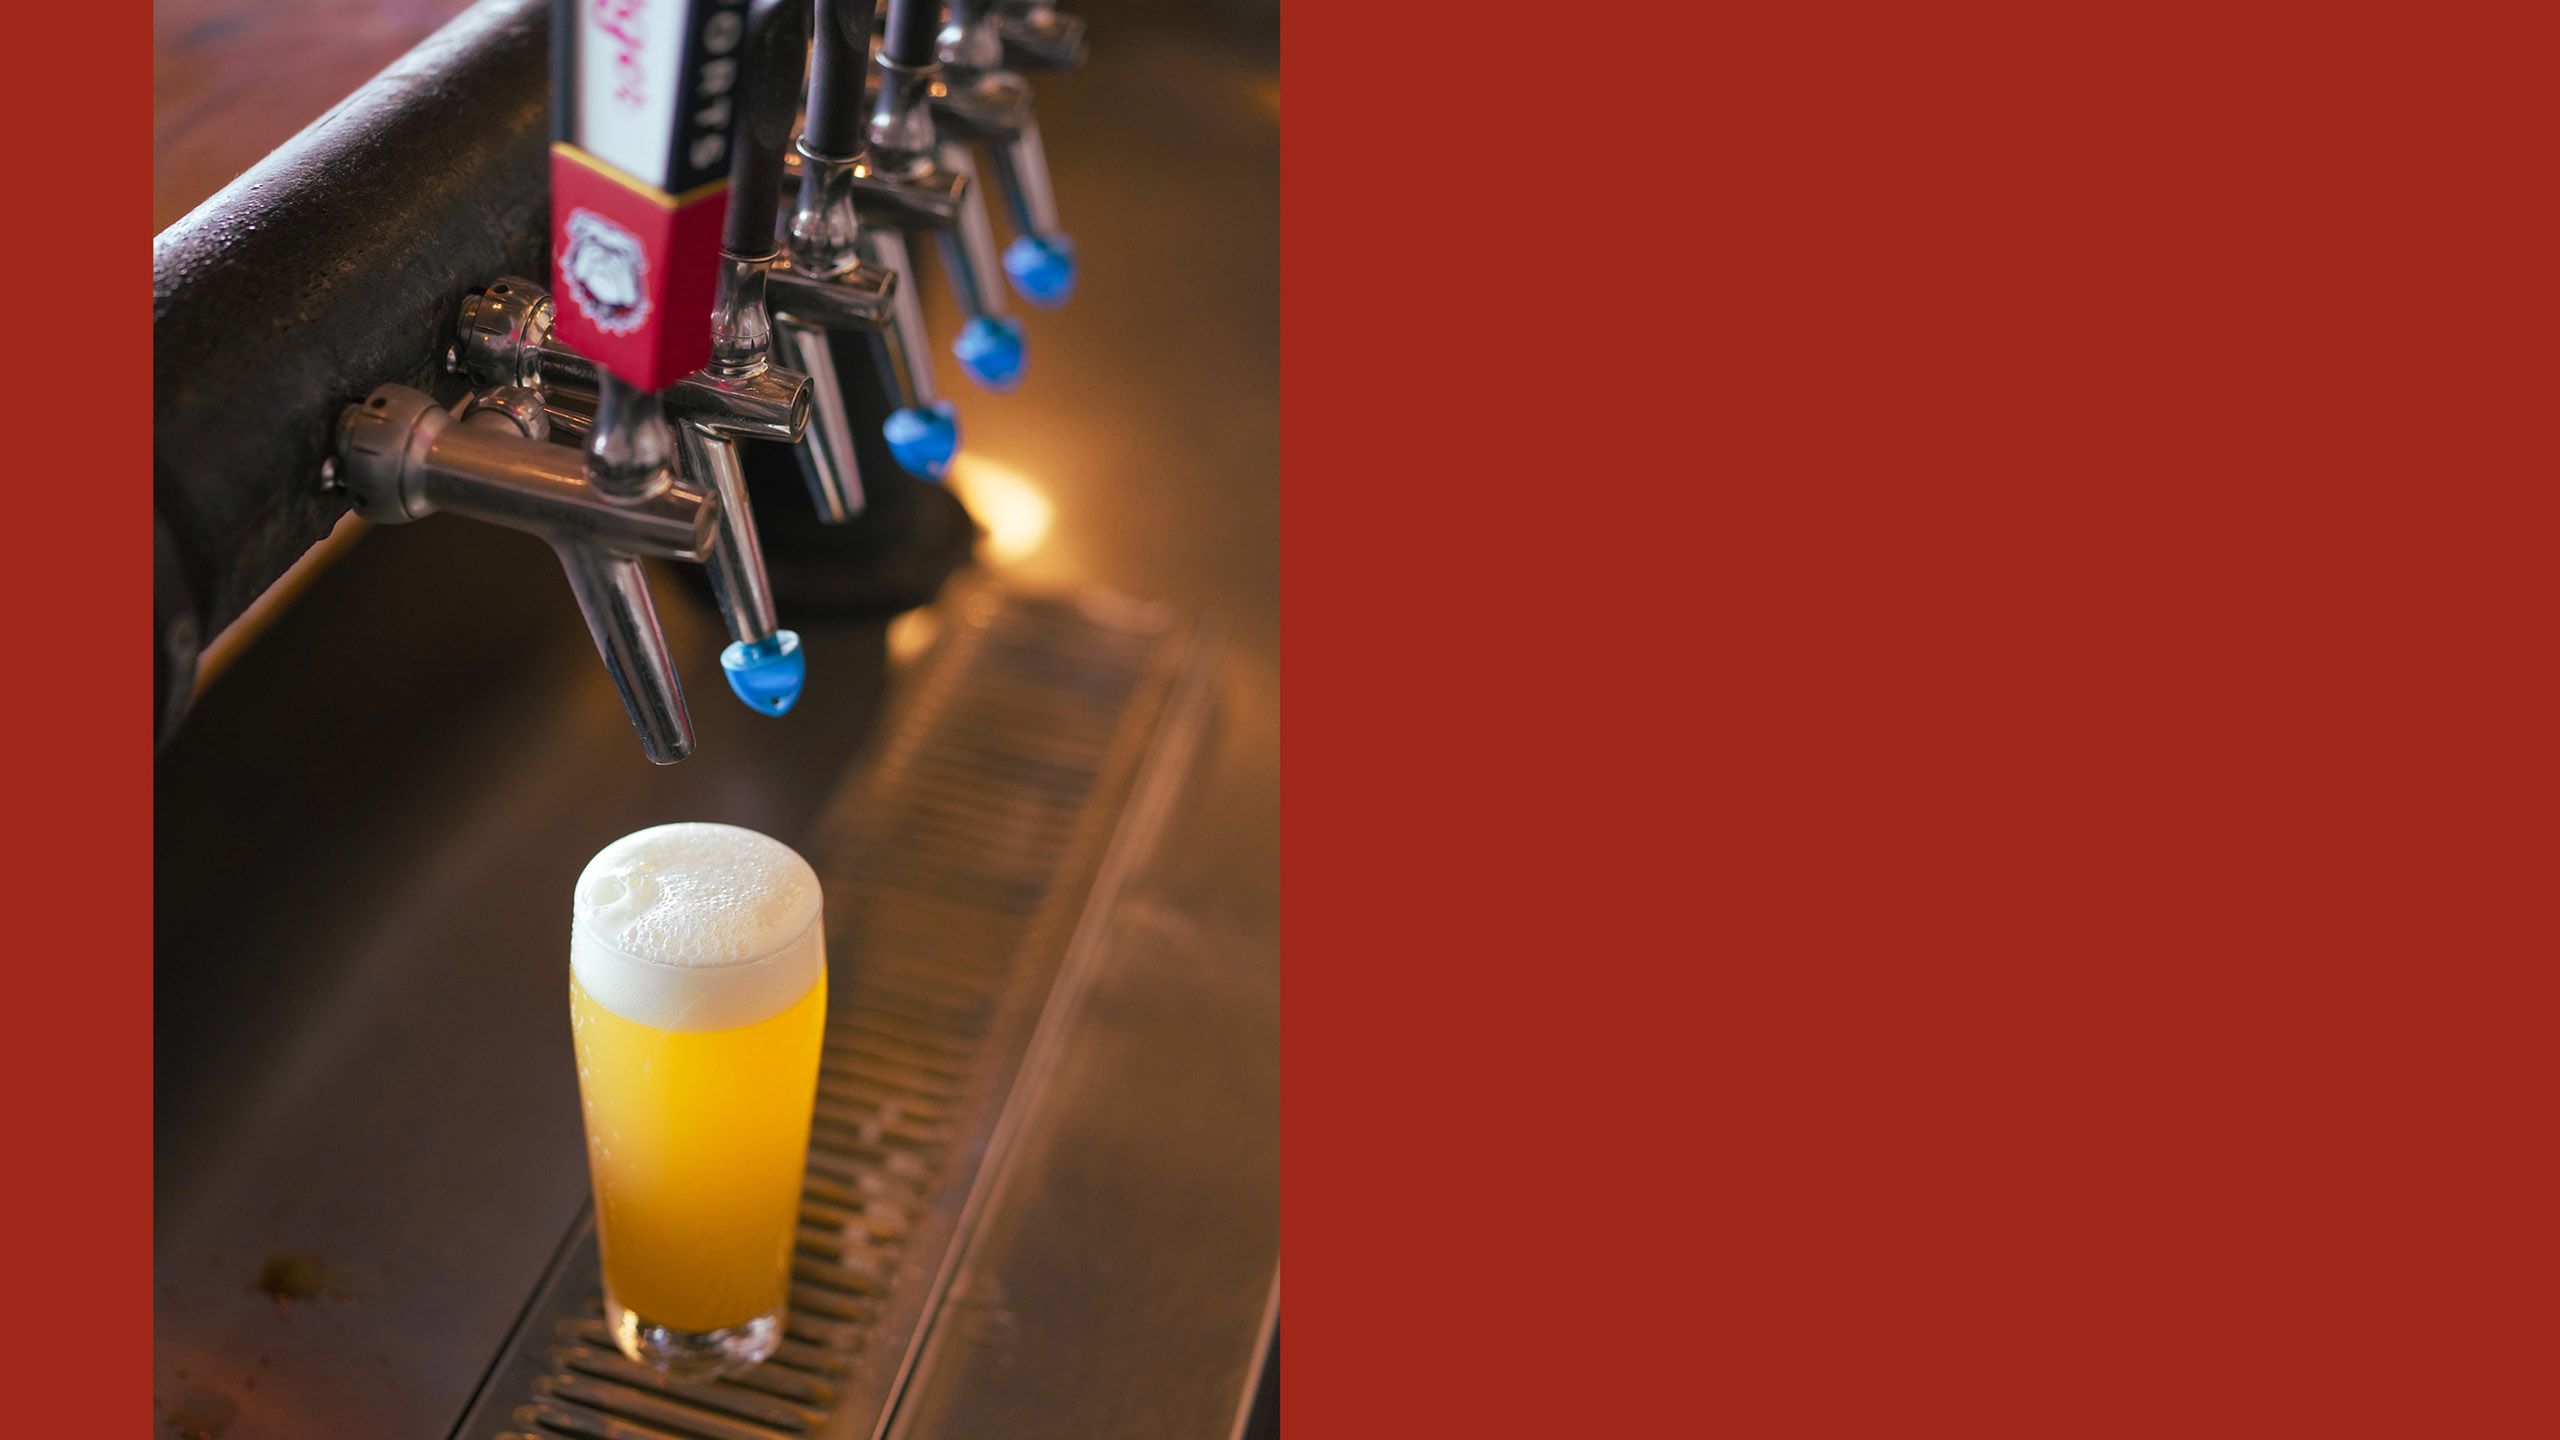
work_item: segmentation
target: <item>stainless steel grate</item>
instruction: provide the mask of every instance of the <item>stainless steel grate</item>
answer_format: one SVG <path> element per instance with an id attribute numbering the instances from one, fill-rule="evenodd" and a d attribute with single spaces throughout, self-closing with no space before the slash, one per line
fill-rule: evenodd
<path id="1" fill-rule="evenodd" d="M 455 1434 L 461 1440 L 770 1440 L 787 1436 L 872 1437 L 882 1432 L 937 1302 L 967 1215 L 1010 1126 L 1003 1122 L 1043 1019 L 1072 1003 L 1072 938 L 1087 907 L 1108 904 L 1112 851 L 1140 844 L 1145 825 L 1141 762 L 1173 768 L 1204 716 L 1209 643 L 1155 607 L 1037 598 L 991 588 L 956 593 L 943 607 L 954 629 L 925 667 L 875 759 L 830 803 L 809 854 L 826 887 L 832 987 L 786 1341 L 772 1362 L 731 1380 L 665 1384 L 615 1351 L 602 1321 L 591 1217 L 583 1217 Z"/>

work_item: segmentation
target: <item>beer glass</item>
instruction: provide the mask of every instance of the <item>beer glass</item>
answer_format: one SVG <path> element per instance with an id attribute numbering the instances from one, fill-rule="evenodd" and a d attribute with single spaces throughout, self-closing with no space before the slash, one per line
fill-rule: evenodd
<path id="1" fill-rule="evenodd" d="M 608 1323 L 623 1354 L 668 1374 L 701 1377 L 742 1371 L 772 1354 L 782 1333 L 821 1046 L 826 994 L 820 887 L 813 869 L 793 850 L 764 835 L 733 826 L 684 822 L 642 830 L 607 845 L 580 875 L 574 894 L 570 999 Z"/>

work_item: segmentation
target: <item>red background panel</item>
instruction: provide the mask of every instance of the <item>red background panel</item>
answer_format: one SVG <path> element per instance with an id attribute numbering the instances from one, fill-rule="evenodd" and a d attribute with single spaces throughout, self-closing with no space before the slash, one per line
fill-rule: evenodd
<path id="1" fill-rule="evenodd" d="M 0 1166 L 0 1231 L 10 1257 L 10 1301 L 1 1341 L 20 1375 L 0 1426 L 10 1434 L 153 1433 L 150 1380 L 150 665 L 149 433 L 141 417 L 150 396 L 147 240 L 152 228 L 147 6 L 29 8 L 8 18 L 17 71 L 4 105 L 15 147 L 17 222 L 0 232 L 0 257 L 23 321 L 0 351 L 0 387 L 17 400 L 6 420 L 14 546 L 0 573 L 0 611 L 11 634 L 12 678 L 0 692 L 0 761 L 8 776 L 9 977 L 0 1068 L 10 1158 Z"/>
<path id="2" fill-rule="evenodd" d="M 2552 1430 L 2553 1143 L 2554 506 L 2550 38 L 2522 6 L 1495 6 L 1291 7 L 1284 56 L 1288 1410 L 1311 1435 L 2495 1435 Z"/>

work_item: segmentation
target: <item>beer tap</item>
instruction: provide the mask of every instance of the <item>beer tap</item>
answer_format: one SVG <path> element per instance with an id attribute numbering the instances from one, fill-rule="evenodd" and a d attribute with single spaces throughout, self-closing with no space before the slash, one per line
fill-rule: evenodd
<path id="1" fill-rule="evenodd" d="M 770 332 L 762 294 L 778 186 L 769 94 L 781 88 L 787 126 L 790 85 L 767 79 L 788 59 L 793 71 L 806 34 L 792 0 L 698 0 L 653 18 L 639 9 L 554 0 L 553 285 L 552 338 L 591 363 L 595 397 L 586 437 L 589 473 L 599 488 L 614 491 L 681 454 L 684 471 L 717 500 L 706 567 L 732 639 L 719 658 L 732 692 L 760 714 L 783 715 L 801 694 L 807 668 L 797 634 L 778 626 L 732 437 L 742 409 L 770 436 L 771 390 L 790 389 L 787 438 L 797 439 L 806 419 L 806 380 L 769 367 Z M 670 429 L 660 392 L 672 389 L 695 406 Z M 574 410 L 559 386 L 547 386 L 563 409 Z M 561 365 L 562 379 L 586 378 Z"/>
<path id="2" fill-rule="evenodd" d="M 949 20 L 937 40 L 943 79 L 931 103 L 946 144 L 976 141 L 988 147 L 994 178 L 1017 232 L 1001 256 L 1003 270 L 1026 301 L 1051 309 L 1066 303 L 1076 277 L 1074 245 L 1059 221 L 1029 81 L 1004 65 L 1007 54 L 989 0 L 949 0 Z"/>
<path id="3" fill-rule="evenodd" d="M 680 683 L 642 572 L 643 554 L 701 562 L 712 544 L 718 501 L 681 480 L 661 461 L 602 474 L 590 471 L 577 451 L 545 442 L 550 426 L 540 395 L 520 386 L 479 392 L 450 414 L 422 391 L 386 384 L 341 414 L 333 463 L 323 481 L 348 496 L 357 515 L 380 524 L 408 523 L 438 512 L 460 514 L 534 534 L 552 544 L 649 761 L 670 765 L 692 753 L 694 738 Z"/>
<path id="4" fill-rule="evenodd" d="M 796 635 L 774 628 L 769 589 L 733 443 L 743 438 L 789 443 L 805 439 L 815 396 L 809 377 L 768 363 L 723 375 L 716 341 L 714 364 L 678 379 L 655 396 L 663 418 L 672 426 L 679 472 L 718 497 L 726 516 L 707 560 L 713 591 L 733 641 L 723 652 L 723 673 L 744 702 L 764 713 L 785 713 L 795 697 L 798 674 L 787 655 L 797 655 Z M 506 277 L 464 299 L 449 367 L 479 386 L 517 386 L 537 397 L 553 437 L 592 441 L 612 378 L 587 357 L 554 343 L 555 301 L 538 283 L 518 277 Z M 754 644 L 767 636 L 777 637 L 771 648 L 789 652 L 782 662 L 756 666 Z"/>
<path id="5" fill-rule="evenodd" d="M 862 101 L 871 15 L 869 0 L 815 0 L 806 120 L 796 146 L 798 193 L 785 232 L 784 255 L 767 280 L 777 341 L 789 358 L 812 379 L 815 399 L 810 426 L 797 455 L 822 522 L 845 523 L 865 508 L 850 414 L 835 368 L 830 330 L 879 331 L 896 306 L 914 303 L 895 271 L 864 262 L 853 182 L 866 157 Z M 913 439 L 941 419 L 956 443 L 956 429 L 946 416 L 891 416 L 883 428 L 895 458 L 909 470 L 938 475 L 950 459 L 950 444 L 914 446 Z M 902 451 L 897 436 L 911 440 Z"/>
<path id="6" fill-rule="evenodd" d="M 874 169 L 890 176 L 948 175 L 956 179 L 954 206 L 934 229 L 964 323 L 951 348 L 967 374 L 989 390 L 1008 391 L 1020 382 L 1025 355 L 1021 326 L 1003 313 L 1002 293 L 991 281 L 999 270 L 992 230 L 967 145 L 944 142 L 935 125 L 932 94 L 942 83 L 938 52 L 941 0 L 888 0 L 867 140 Z"/>
<path id="7" fill-rule="evenodd" d="M 941 166 L 928 137 L 919 149 L 903 126 L 885 151 L 879 145 L 863 90 L 871 68 L 867 44 L 853 34 L 867 0 L 821 0 L 811 64 L 808 115 L 801 142 L 785 162 L 801 196 L 791 225 L 793 247 L 810 249 L 812 265 L 825 263 L 820 247 L 840 252 L 846 232 L 860 261 L 895 275 L 888 328 L 873 335 L 875 356 L 898 401 L 882 423 L 882 437 L 896 463 L 919 479 L 940 479 L 960 443 L 956 410 L 935 393 L 928 337 L 908 243 L 911 234 L 942 232 L 957 223 L 970 191 L 965 177 Z M 827 153 L 811 158 L 813 135 Z M 846 225 L 842 209 L 849 202 L 853 223 Z"/>

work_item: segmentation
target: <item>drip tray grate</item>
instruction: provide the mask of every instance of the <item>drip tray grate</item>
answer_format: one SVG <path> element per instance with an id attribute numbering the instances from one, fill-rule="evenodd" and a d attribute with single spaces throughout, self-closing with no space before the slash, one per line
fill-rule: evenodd
<path id="1" fill-rule="evenodd" d="M 825 884 L 831 989 L 786 1339 L 772 1362 L 728 1380 L 665 1383 L 615 1350 L 603 1320 L 591 1215 L 582 1216 L 455 1434 L 458 1440 L 769 1440 L 793 1436 L 872 1437 L 883 1431 L 1010 1113 L 1042 1017 L 1072 1002 L 1079 920 L 1115 888 L 1113 852 L 1140 847 L 1172 782 L 1140 771 L 1176 772 L 1205 716 L 1211 642 L 1157 607 L 1032 596 L 986 586 L 954 591 L 942 606 L 952 632 L 924 664 L 877 754 L 826 807 L 808 856 Z"/>

